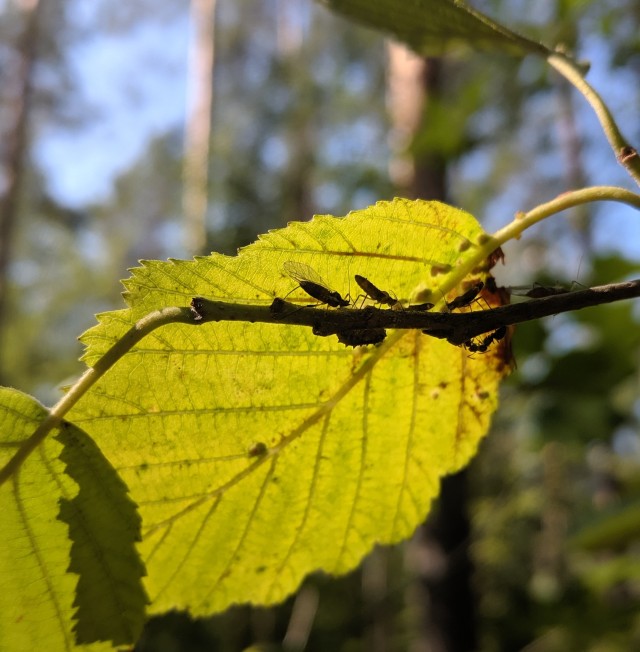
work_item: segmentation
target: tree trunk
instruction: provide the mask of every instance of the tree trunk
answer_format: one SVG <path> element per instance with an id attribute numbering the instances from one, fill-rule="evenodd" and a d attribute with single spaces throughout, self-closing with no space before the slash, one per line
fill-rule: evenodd
<path id="1" fill-rule="evenodd" d="M 415 568 L 419 576 L 417 586 L 412 586 L 408 594 L 416 622 L 412 650 L 430 652 L 467 652 L 477 649 L 477 638 L 474 595 L 471 588 L 472 568 L 469 552 L 470 523 L 467 508 L 467 471 L 443 479 L 438 505 L 428 520 L 417 532 L 407 551 L 409 565 Z M 418 198 L 448 201 L 446 182 L 447 160 L 438 152 L 427 153 L 418 158 L 405 152 L 423 121 L 429 119 L 429 103 L 442 92 L 442 61 L 434 58 L 422 59 L 410 54 L 400 45 L 389 45 L 390 96 L 389 101 L 393 132 L 393 143 L 398 150 L 390 170 L 393 179 L 407 195 Z"/>
<path id="2" fill-rule="evenodd" d="M 0 351 L 2 343 L 8 309 L 8 283 L 14 232 L 18 217 L 19 200 L 23 178 L 29 110 L 32 94 L 32 73 L 36 56 L 37 26 L 39 4 L 38 0 L 20 0 L 16 3 L 22 15 L 23 28 L 15 49 L 16 64 L 13 68 L 14 74 L 3 83 L 3 91 L 6 95 L 6 112 L 9 117 L 3 134 L 5 158 L 2 164 L 2 173 L 4 177 L 4 191 L 0 200 Z M 0 366 L 0 385 L 8 384 L 5 371 Z"/>
<path id="3" fill-rule="evenodd" d="M 209 200 L 209 159 L 212 117 L 214 54 L 214 33 L 216 0 L 191 0 L 191 41 L 189 57 L 189 85 L 187 115 L 185 129 L 184 167 L 183 178 L 183 202 L 185 233 L 185 243 L 188 253 L 194 255 L 205 253 L 206 239 L 206 219 Z"/>

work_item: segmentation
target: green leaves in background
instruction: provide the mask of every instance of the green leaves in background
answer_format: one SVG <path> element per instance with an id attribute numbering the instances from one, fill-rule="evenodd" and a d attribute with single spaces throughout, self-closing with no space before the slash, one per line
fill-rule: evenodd
<path id="1" fill-rule="evenodd" d="M 306 574 L 318 570 L 341 574 L 353 568 L 376 543 L 391 544 L 409 536 L 426 515 L 442 476 L 463 467 L 475 452 L 497 405 L 497 386 L 507 367 L 496 352 L 469 358 L 468 352 L 417 332 L 391 332 L 381 347 L 345 348 L 334 336 L 320 338 L 308 328 L 220 321 L 200 326 L 177 324 L 155 330 L 108 372 L 68 416 L 91 434 L 127 484 L 143 516 L 142 555 L 148 570 L 147 587 L 155 613 L 178 607 L 199 616 L 223 610 L 233 603 L 275 604 L 296 589 Z M 192 261 L 145 262 L 125 284 L 129 309 L 100 315 L 100 324 L 85 334 L 86 359 L 92 363 L 141 316 L 168 305 L 187 306 L 194 295 L 240 303 L 270 304 L 276 295 L 306 305 L 313 302 L 282 269 L 285 262 L 296 261 L 310 266 L 341 294 L 356 293 L 354 274 L 361 274 L 403 300 L 423 300 L 463 263 L 478 262 L 478 239 L 484 234 L 474 217 L 438 202 L 397 200 L 352 213 L 344 219 L 323 216 L 268 233 L 233 258 L 215 254 Z"/>
<path id="2" fill-rule="evenodd" d="M 571 541 L 573 546 L 586 550 L 595 551 L 621 547 L 637 541 L 640 536 L 640 502 L 637 498 L 598 515 L 589 522 L 583 524 L 581 528 L 573 534 Z"/>
<path id="3" fill-rule="evenodd" d="M 2 508 L 2 527 L 0 531 L 0 650 L 72 650 L 75 645 L 106 641 L 124 645 L 137 639 L 143 623 L 146 598 L 140 581 L 144 570 L 135 551 L 134 541 L 139 539 L 140 523 L 133 504 L 127 496 L 125 486 L 89 437 L 76 427 L 64 423 L 54 437 L 49 437 L 25 462 L 11 480 L 0 487 L 0 504 Z M 0 466 L 6 462 L 46 415 L 46 410 L 33 399 L 15 390 L 0 389 Z M 111 645 L 97 644 L 90 649 L 111 649 Z"/>
<path id="4" fill-rule="evenodd" d="M 549 49 L 514 32 L 464 3 L 454 0 L 414 0 L 410 2 L 398 2 L 394 0 L 380 0 L 374 3 L 363 0 L 319 0 L 324 4 L 356 21 L 391 34 L 423 56 L 437 56 L 457 47 L 504 52 L 518 56 L 534 53 L 545 56 L 551 53 Z"/>

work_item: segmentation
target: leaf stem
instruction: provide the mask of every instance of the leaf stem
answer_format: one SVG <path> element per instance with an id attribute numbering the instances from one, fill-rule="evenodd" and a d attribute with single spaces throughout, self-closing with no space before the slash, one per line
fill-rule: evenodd
<path id="1" fill-rule="evenodd" d="M 640 194 L 619 187 L 605 186 L 594 186 L 564 193 L 550 201 L 540 205 L 526 213 L 517 213 L 513 222 L 501 229 L 492 236 L 492 240 L 496 242 L 498 246 L 512 239 L 518 239 L 523 231 L 540 221 L 555 214 L 582 204 L 605 200 L 614 201 L 627 204 L 640 209 Z"/>
<path id="2" fill-rule="evenodd" d="M 547 61 L 552 67 L 569 81 L 582 94 L 592 107 L 614 152 L 618 161 L 624 166 L 635 181 L 640 185 L 640 158 L 636 149 L 629 144 L 620 131 L 610 111 L 598 93 L 585 79 L 583 73 L 575 63 L 560 52 L 555 52 L 547 57 Z"/>
<path id="3" fill-rule="evenodd" d="M 474 250 L 473 256 L 458 266 L 447 278 L 446 283 L 442 285 L 440 289 L 443 295 L 456 286 L 473 270 L 482 264 L 496 249 L 509 240 L 518 239 L 526 229 L 550 216 L 579 205 L 596 201 L 613 201 L 627 204 L 640 210 L 640 194 L 620 187 L 610 186 L 594 186 L 564 193 L 550 201 L 540 205 L 528 212 L 518 212 L 512 222 L 490 236 L 486 236 L 479 248 Z"/>
<path id="4" fill-rule="evenodd" d="M 64 416 L 78 401 L 111 367 L 143 338 L 158 327 L 171 323 L 194 323 L 193 313 L 187 308 L 170 307 L 151 313 L 142 318 L 123 335 L 95 364 L 84 373 L 55 406 L 50 409 L 46 418 L 42 421 L 34 432 L 20 447 L 13 456 L 0 471 L 0 486 L 13 475 L 17 472 L 22 464 L 27 458 L 44 440 L 49 432 L 60 425 Z"/>

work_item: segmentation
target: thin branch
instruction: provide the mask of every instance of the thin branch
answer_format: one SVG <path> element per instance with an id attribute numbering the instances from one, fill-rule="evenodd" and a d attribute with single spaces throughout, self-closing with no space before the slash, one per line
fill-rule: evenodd
<path id="1" fill-rule="evenodd" d="M 493 309 L 463 313 L 437 312 L 433 313 L 408 309 L 382 309 L 371 306 L 361 309 L 346 308 L 335 309 L 301 306 L 277 298 L 269 305 L 247 305 L 209 300 L 197 297 L 192 300 L 191 308 L 169 307 L 151 313 L 141 319 L 98 360 L 51 410 L 44 420 L 0 471 L 0 485 L 13 476 L 28 457 L 44 440 L 49 432 L 59 426 L 65 415 L 93 385 L 144 337 L 159 327 L 174 323 L 201 325 L 214 321 L 238 321 L 310 326 L 316 335 L 323 336 L 376 329 L 420 329 L 428 335 L 459 345 L 479 335 L 506 326 L 564 312 L 640 296 L 640 279 L 624 283 L 601 286 L 500 307 Z"/>
<path id="2" fill-rule="evenodd" d="M 346 308 L 334 309 L 302 306 L 276 298 L 271 305 L 241 305 L 205 299 L 200 297 L 194 298 L 192 305 L 196 322 L 202 324 L 213 321 L 242 321 L 311 326 L 315 334 L 326 335 L 347 332 L 351 330 L 367 330 L 379 328 L 406 329 L 419 329 L 434 337 L 446 339 L 453 344 L 461 344 L 476 336 L 498 328 L 578 309 L 640 296 L 640 279 L 623 283 L 606 285 L 527 301 L 492 309 L 462 313 L 440 312 L 429 312 L 407 309 L 382 309 L 371 306 L 361 309 Z"/>

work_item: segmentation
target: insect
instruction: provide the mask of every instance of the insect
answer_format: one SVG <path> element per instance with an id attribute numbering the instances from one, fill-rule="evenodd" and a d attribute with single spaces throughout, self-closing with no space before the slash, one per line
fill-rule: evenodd
<path id="1" fill-rule="evenodd" d="M 486 352 L 491 344 L 495 341 L 495 342 L 499 341 L 505 337 L 507 330 L 507 326 L 502 326 L 485 336 L 479 343 L 474 343 L 471 339 L 464 343 L 464 347 L 473 353 L 474 352 L 478 352 L 482 353 Z"/>
<path id="2" fill-rule="evenodd" d="M 434 306 L 434 304 L 429 302 L 425 302 L 425 303 L 409 305 L 407 309 L 411 311 L 426 311 L 431 310 Z"/>
<path id="3" fill-rule="evenodd" d="M 549 286 L 543 285 L 535 281 L 532 286 L 514 286 L 507 288 L 510 294 L 520 296 L 525 296 L 531 298 L 541 298 L 563 294 L 573 291 L 574 287 L 578 282 L 573 281 L 569 287 L 558 284 Z"/>
<path id="4" fill-rule="evenodd" d="M 371 328 L 367 329 L 354 329 L 338 332 L 336 333 L 339 341 L 347 346 L 362 346 L 372 344 L 380 344 L 386 337 L 386 330 L 383 328 Z"/>
<path id="5" fill-rule="evenodd" d="M 248 450 L 248 457 L 261 457 L 267 453 L 268 449 L 264 442 L 255 442 Z"/>
<path id="6" fill-rule="evenodd" d="M 290 277 L 294 279 L 305 292 L 318 301 L 335 308 L 349 306 L 349 301 L 345 299 L 335 290 L 331 290 L 317 273 L 310 267 L 303 263 L 291 261 L 286 261 L 283 265 L 283 269 Z"/>
<path id="7" fill-rule="evenodd" d="M 392 306 L 396 304 L 397 300 L 391 297 L 389 293 L 379 288 L 366 278 L 360 275 L 356 274 L 354 278 L 356 282 L 366 294 L 378 303 Z"/>
<path id="8" fill-rule="evenodd" d="M 455 298 L 451 302 L 447 302 L 447 306 L 450 311 L 460 308 L 468 306 L 473 302 L 484 287 L 484 283 L 481 281 L 471 287 L 463 294 Z"/>
<path id="9" fill-rule="evenodd" d="M 562 294 L 569 293 L 572 289 L 561 286 L 544 286 L 534 282 L 534 286 L 528 291 L 524 295 L 530 298 L 540 298 Z"/>

